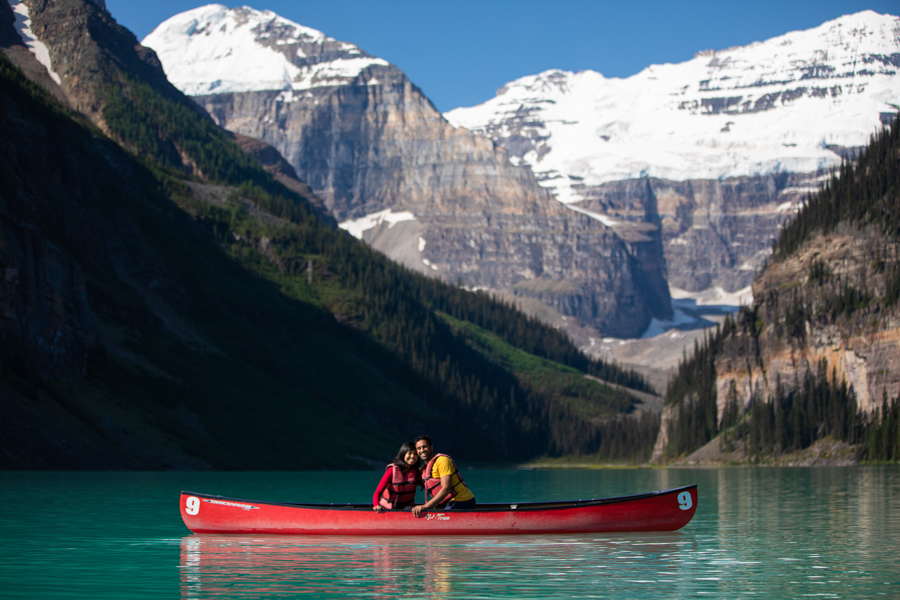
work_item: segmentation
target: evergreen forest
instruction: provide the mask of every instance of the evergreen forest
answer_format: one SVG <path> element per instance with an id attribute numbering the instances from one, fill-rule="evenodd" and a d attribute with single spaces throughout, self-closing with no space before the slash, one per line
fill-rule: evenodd
<path id="1" fill-rule="evenodd" d="M 816 258 L 810 262 L 806 287 L 796 285 L 786 291 L 766 290 L 767 297 L 757 299 L 753 308 L 744 308 L 696 345 L 692 354 L 683 358 L 666 392 L 666 405 L 677 408 L 677 416 L 669 430 L 667 457 L 685 456 L 719 436 L 725 453 L 744 443 L 750 459 L 757 461 L 806 448 L 825 436 L 859 446 L 859 459 L 877 462 L 900 460 L 900 423 L 897 412 L 900 398 L 889 399 L 885 389 L 880 406 L 868 414 L 860 410 L 852 387 L 824 364 L 812 365 L 793 381 L 777 380 L 772 398 L 759 389 L 753 392 L 749 403 L 739 400 L 740 395 L 731 383 L 722 415 L 717 414 L 716 362 L 725 352 L 749 364 L 758 360 L 761 344 L 776 342 L 802 348 L 809 325 L 852 327 L 855 318 L 877 323 L 893 310 L 900 295 L 900 270 L 895 243 L 900 237 L 900 126 L 881 129 L 854 162 L 846 160 L 819 191 L 809 196 L 796 217 L 785 224 L 773 247 L 773 264 L 792 258 L 811 238 L 832 232 L 839 227 L 851 227 L 875 240 L 870 272 L 885 278 L 880 290 L 857 278 L 852 280 L 834 274 L 830 265 Z"/>

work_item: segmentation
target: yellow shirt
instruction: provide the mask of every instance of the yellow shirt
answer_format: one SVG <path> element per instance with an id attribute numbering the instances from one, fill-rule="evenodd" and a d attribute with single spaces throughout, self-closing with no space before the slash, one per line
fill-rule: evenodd
<path id="1" fill-rule="evenodd" d="M 474 498 L 474 495 L 460 479 L 459 475 L 454 472 L 453 462 L 447 456 L 440 456 L 434 462 L 432 466 L 432 477 L 440 478 L 441 476 L 452 474 L 451 480 L 451 484 L 457 493 L 450 501 L 466 501 Z M 434 490 L 435 494 L 439 493 L 440 487 Z"/>

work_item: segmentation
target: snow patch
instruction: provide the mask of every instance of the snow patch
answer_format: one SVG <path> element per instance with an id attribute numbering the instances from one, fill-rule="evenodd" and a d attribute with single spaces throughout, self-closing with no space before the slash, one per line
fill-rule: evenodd
<path id="1" fill-rule="evenodd" d="M 325 63 L 321 63 L 308 67 L 301 68 L 290 85 L 294 90 L 307 89 L 318 87 L 341 85 L 356 77 L 365 69 L 374 65 L 386 66 L 390 63 L 379 58 L 361 57 L 357 58 L 338 59 Z M 375 85 L 379 84 L 376 79 Z"/>
<path id="2" fill-rule="evenodd" d="M 399 222 L 404 221 L 416 220 L 413 213 L 406 211 L 395 213 L 390 209 L 386 209 L 381 211 L 367 215 L 358 219 L 345 221 L 339 224 L 339 228 L 345 230 L 358 239 L 362 239 L 364 232 L 374 228 L 383 223 L 388 223 L 390 228 Z M 420 249 L 424 247 L 420 239 Z"/>
<path id="3" fill-rule="evenodd" d="M 781 204 L 776 208 L 776 212 L 779 213 L 783 213 L 792 210 L 793 204 L 790 200 Z"/>
<path id="4" fill-rule="evenodd" d="M 15 18 L 15 27 L 24 43 L 35 56 L 38 61 L 46 68 L 49 75 L 57 84 L 61 85 L 61 78 L 53 69 L 47 46 L 38 39 L 31 29 L 31 21 L 28 6 L 19 0 L 7 0 L 13 11 Z"/>
<path id="5" fill-rule="evenodd" d="M 673 318 L 669 320 L 652 319 L 648 327 L 640 337 L 642 339 L 652 338 L 663 334 L 680 325 L 685 325 L 697 321 L 696 317 L 690 316 L 686 314 L 678 308 L 673 308 Z"/>
<path id="6" fill-rule="evenodd" d="M 674 300 L 690 299 L 696 301 L 697 306 L 731 306 L 736 307 L 745 306 L 749 306 L 753 303 L 752 287 L 748 286 L 733 292 L 729 292 L 718 286 L 697 292 L 692 292 L 669 285 L 670 297 Z"/>
<path id="7" fill-rule="evenodd" d="M 572 210 L 588 216 L 599 221 L 608 227 L 613 227 L 621 223 L 605 215 L 566 203 L 566 207 Z"/>
<path id="8" fill-rule="evenodd" d="M 639 338 L 644 339 L 651 338 L 666 334 L 675 339 L 681 335 L 676 328 L 693 325 L 687 329 L 692 329 L 711 324 L 708 320 L 703 319 L 702 314 L 721 314 L 731 312 L 737 312 L 741 306 L 749 306 L 752 302 L 752 290 L 750 286 L 733 292 L 729 292 L 718 286 L 697 292 L 692 292 L 669 285 L 670 295 L 672 299 L 673 318 L 669 320 L 652 319 L 648 327 Z"/>
<path id="9" fill-rule="evenodd" d="M 422 262 L 427 266 L 434 270 L 438 270 L 438 267 L 430 262 L 428 259 L 422 259 Z"/>
<path id="10" fill-rule="evenodd" d="M 426 246 L 426 241 L 424 238 L 420 237 L 418 239 L 418 251 L 420 252 L 424 251 L 424 250 Z"/>

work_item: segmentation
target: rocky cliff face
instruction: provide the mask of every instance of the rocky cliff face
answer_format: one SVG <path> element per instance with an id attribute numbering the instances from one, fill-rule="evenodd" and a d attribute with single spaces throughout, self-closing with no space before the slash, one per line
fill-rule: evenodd
<path id="1" fill-rule="evenodd" d="M 156 147 L 157 157 L 163 157 L 166 165 L 202 176 L 194 153 L 200 145 L 196 139 L 189 149 L 183 140 L 173 140 L 171 128 L 150 125 L 143 135 L 132 129 L 126 136 L 120 126 L 130 118 L 116 112 L 116 105 L 133 101 L 149 88 L 182 109 L 202 116 L 212 126 L 208 116 L 182 94 L 167 80 L 161 64 L 153 51 L 140 45 L 133 33 L 118 24 L 105 8 L 105 3 L 91 0 L 17 0 L 0 6 L 0 18 L 3 22 L 0 44 L 5 54 L 32 79 L 109 136 L 136 151 L 142 140 Z"/>
<path id="2" fill-rule="evenodd" d="M 784 173 L 730 178 L 722 180 L 696 179 L 681 181 L 647 178 L 611 182 L 595 186 L 573 186 L 585 200 L 576 205 L 626 221 L 649 221 L 661 228 L 661 241 L 668 281 L 671 286 L 694 292 L 716 287 L 731 291 L 748 287 L 771 253 L 772 243 L 783 223 L 794 214 L 803 196 L 816 188 L 821 179 L 819 174 L 800 175 Z"/>
<path id="3" fill-rule="evenodd" d="M 157 84 L 163 84 L 165 77 L 153 53 L 139 46 L 134 35 L 118 25 L 106 10 L 104 1 L 59 0 L 52 2 L 42 2 L 35 0 L 22 0 L 16 5 L 18 35 L 25 39 L 46 68 L 51 77 L 62 89 L 70 105 L 106 131 L 103 115 L 104 100 L 102 86 L 119 69 L 135 71 L 142 77 L 148 77 Z"/>
<path id="4" fill-rule="evenodd" d="M 282 92 L 249 92 L 220 94 L 195 98 L 222 127 L 273 143 L 348 230 L 358 226 L 362 239 L 413 269 L 447 278 L 470 287 L 513 290 L 519 295 L 534 295 L 566 315 L 576 316 L 609 335 L 639 335 L 652 317 L 667 314 L 668 304 L 655 230 L 629 244 L 613 230 L 585 215 L 574 213 L 552 200 L 536 183 L 527 169 L 510 165 L 505 152 L 491 141 L 448 125 L 421 93 L 394 67 L 372 66 L 358 83 L 332 88 L 319 88 L 286 104 Z M 369 215 L 408 213 L 403 221 L 379 223 Z M 565 292 L 554 291 L 554 283 L 567 282 Z M 369 86 L 366 75 L 382 83 Z"/>
<path id="5" fill-rule="evenodd" d="M 172 17 L 143 41 L 157 50 L 172 81 L 195 98 L 223 128 L 267 142 L 277 149 L 325 203 L 344 228 L 413 269 L 473 287 L 515 291 L 518 295 L 538 297 L 567 315 L 576 315 L 608 335 L 639 335 L 653 316 L 665 316 L 671 311 L 663 275 L 658 229 L 639 224 L 641 234 L 635 237 L 559 205 L 535 180 L 529 169 L 509 163 L 507 152 L 489 139 L 449 125 L 422 92 L 395 67 L 354 47 L 266 12 L 208 7 Z M 224 79 L 215 74 L 237 71 L 252 63 L 242 59 L 240 65 L 225 69 L 230 56 L 255 54 L 282 62 L 281 73 L 289 76 L 277 82 L 269 75 Z"/>
<path id="6" fill-rule="evenodd" d="M 859 410 L 868 415 L 881 406 L 883 397 L 894 398 L 900 393 L 900 307 L 885 300 L 900 271 L 900 243 L 880 234 L 881 228 L 862 228 L 844 223 L 828 233 L 815 235 L 788 258 L 773 263 L 753 282 L 754 309 L 738 314 L 734 333 L 723 337 L 714 359 L 715 379 L 713 399 L 720 429 L 730 405 L 743 415 L 754 402 L 771 402 L 773 398 L 788 398 L 803 385 L 808 373 L 851 387 Z M 700 400 L 694 393 L 665 407 L 651 462 L 663 461 L 684 407 L 696 407 Z M 690 464 L 710 460 L 723 462 L 747 460 L 746 446 L 734 455 L 723 455 L 720 437 L 686 459 Z"/>
<path id="7" fill-rule="evenodd" d="M 394 66 L 372 65 L 347 85 L 312 88 L 302 95 L 293 92 L 273 91 L 226 93 L 194 97 L 221 127 L 268 142 L 281 152 L 303 180 L 324 198 L 336 218 L 341 222 L 365 216 L 389 208 L 395 211 L 414 209 L 417 214 L 474 214 L 485 212 L 512 214 L 567 214 L 551 203 L 549 195 L 536 185 L 528 170 L 510 165 L 505 151 L 489 140 L 449 125 L 421 92 Z"/>
<path id="8" fill-rule="evenodd" d="M 743 325 L 732 339 L 727 340 L 716 361 L 718 414 L 720 421 L 729 396 L 736 397 L 740 406 L 746 407 L 755 393 L 763 400 L 775 395 L 779 381 L 791 391 L 810 369 L 814 374 L 823 360 L 827 375 L 852 385 L 860 409 L 869 413 L 880 404 L 884 393 L 893 398 L 900 394 L 900 312 L 896 305 L 887 308 L 878 302 L 861 302 L 860 307 L 849 314 L 826 315 L 821 312 L 849 287 L 872 299 L 885 297 L 892 274 L 900 263 L 900 243 L 886 239 L 871 229 L 859 230 L 856 226 L 842 225 L 836 231 L 815 237 L 789 258 L 771 265 L 753 285 L 757 323 Z M 808 313 L 819 313 L 817 317 L 801 322 L 790 316 L 802 304 Z"/>

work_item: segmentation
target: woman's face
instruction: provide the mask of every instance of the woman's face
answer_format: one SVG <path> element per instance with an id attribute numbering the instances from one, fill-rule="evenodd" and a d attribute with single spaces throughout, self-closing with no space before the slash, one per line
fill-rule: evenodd
<path id="1" fill-rule="evenodd" d="M 410 450 L 404 455 L 404 460 L 408 465 L 412 466 L 418 463 L 418 456 L 414 450 Z"/>

